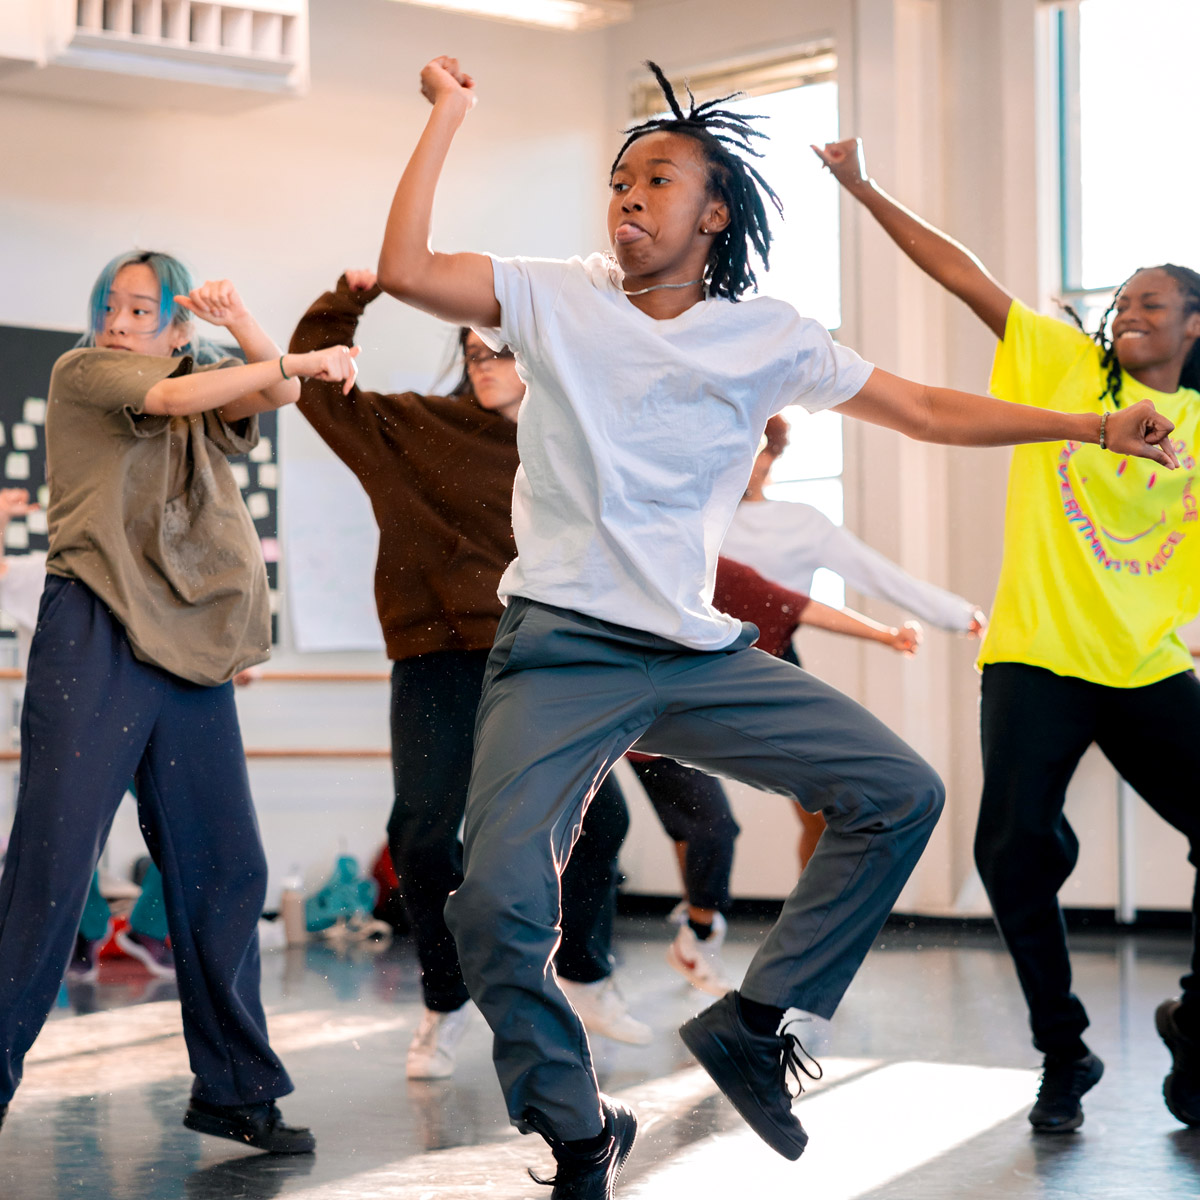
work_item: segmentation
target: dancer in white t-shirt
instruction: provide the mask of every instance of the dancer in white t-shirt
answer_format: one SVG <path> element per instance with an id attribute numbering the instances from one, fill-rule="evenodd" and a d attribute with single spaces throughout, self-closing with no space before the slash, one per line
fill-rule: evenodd
<path id="1" fill-rule="evenodd" d="M 753 567 L 759 574 L 810 595 L 815 572 L 823 567 L 840 575 L 850 587 L 873 598 L 886 600 L 944 631 L 981 638 L 987 619 L 978 605 L 940 587 L 913 576 L 809 504 L 767 499 L 764 490 L 770 481 L 773 466 L 788 444 L 790 427 L 780 414 L 767 421 L 763 446 L 756 459 L 746 491 L 734 515 L 722 547 L 722 554 Z M 807 865 L 826 826 L 823 815 L 795 805 L 801 829 L 797 853 L 802 870 Z M 794 650 L 787 660 L 800 664 Z"/>
<path id="2" fill-rule="evenodd" d="M 612 168 L 607 228 L 615 254 L 559 261 L 437 253 L 429 245 L 434 194 L 455 134 L 475 102 L 474 82 L 449 58 L 425 66 L 421 86 L 434 109 L 396 190 L 379 263 L 379 283 L 398 298 L 512 347 L 528 392 L 520 424 L 513 515 L 518 554 L 500 582 L 507 605 L 485 675 L 464 833 L 464 881 L 446 905 L 468 989 L 493 1029 L 495 1062 L 513 1123 L 546 1138 L 559 1165 L 552 1199 L 609 1197 L 637 1134 L 634 1113 L 599 1092 L 584 1031 L 550 966 L 558 939 L 559 877 L 596 784 L 632 744 L 796 798 L 826 813 L 829 829 L 740 986 L 683 1027 L 684 1041 L 759 1135 L 790 1159 L 807 1143 L 783 1080 L 799 1069 L 798 1040 L 780 1024 L 789 1006 L 831 1016 L 933 830 L 944 797 L 941 783 L 928 765 L 865 710 L 806 673 L 750 647 L 757 633 L 711 604 L 718 549 L 742 494 L 768 417 L 789 404 L 830 408 L 928 440 L 968 445 L 1071 439 L 1099 442 L 1173 466 L 1168 423 L 1148 403 L 1100 418 L 1032 409 L 904 380 L 872 367 L 786 304 L 767 297 L 738 302 L 755 284 L 752 256 L 768 256 L 770 190 L 748 162 L 756 129 L 715 101 L 684 112 L 656 67 L 672 115 L 632 129 Z M 527 215 L 553 201 L 534 161 L 512 164 Z"/>

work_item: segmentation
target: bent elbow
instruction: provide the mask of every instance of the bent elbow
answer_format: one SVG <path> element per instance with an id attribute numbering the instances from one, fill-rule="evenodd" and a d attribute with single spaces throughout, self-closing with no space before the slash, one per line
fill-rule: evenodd
<path id="1" fill-rule="evenodd" d="M 382 290 L 397 299 L 404 299 L 412 294 L 415 281 L 415 273 L 404 264 L 380 258 L 377 271 L 377 283 Z"/>

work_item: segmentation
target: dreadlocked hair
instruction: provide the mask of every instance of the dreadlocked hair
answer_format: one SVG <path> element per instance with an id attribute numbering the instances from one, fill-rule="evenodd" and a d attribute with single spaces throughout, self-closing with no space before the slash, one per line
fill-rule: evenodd
<path id="1" fill-rule="evenodd" d="M 1200 312 L 1200 272 L 1175 264 L 1166 263 L 1153 267 L 1141 267 L 1134 272 L 1116 289 L 1112 300 L 1102 315 L 1097 329 L 1089 335 L 1101 350 L 1101 365 L 1106 371 L 1105 389 L 1098 398 L 1102 406 L 1110 397 L 1115 408 L 1121 408 L 1121 368 L 1110 332 L 1111 321 L 1121 292 L 1134 276 L 1146 270 L 1162 270 L 1175 281 L 1183 297 L 1185 315 Z M 1200 339 L 1197 339 L 1185 360 L 1181 372 L 1179 386 L 1200 391 Z M 1073 306 L 1059 301 L 1059 306 L 1082 332 L 1087 332 L 1078 313 Z"/>
<path id="2" fill-rule="evenodd" d="M 708 165 L 708 188 L 725 203 L 730 215 L 729 225 L 714 238 L 705 269 L 706 295 L 738 300 L 744 292 L 757 288 L 757 277 L 751 265 L 751 251 L 761 260 L 763 270 L 768 270 L 771 239 L 766 202 L 782 216 L 783 208 L 778 196 L 755 167 L 742 156 L 762 157 L 752 140 L 767 136 L 749 123 L 764 117 L 740 114 L 720 106 L 744 93 L 736 93 L 698 105 L 688 86 L 688 111 L 683 110 L 669 81 L 656 63 L 647 61 L 645 65 L 654 74 L 672 115 L 643 122 L 625 131 L 627 136 L 610 169 L 610 180 L 630 144 L 651 132 L 662 131 L 689 136 L 699 143 Z"/>

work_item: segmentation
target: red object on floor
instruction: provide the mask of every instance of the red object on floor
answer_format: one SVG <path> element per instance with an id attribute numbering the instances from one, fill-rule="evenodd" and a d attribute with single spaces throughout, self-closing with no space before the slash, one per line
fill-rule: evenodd
<path id="1" fill-rule="evenodd" d="M 128 961 L 132 961 L 116 943 L 115 939 L 117 932 L 128 928 L 129 920 L 127 915 L 111 918 L 108 936 L 103 943 L 98 954 L 99 960 L 122 959 Z"/>

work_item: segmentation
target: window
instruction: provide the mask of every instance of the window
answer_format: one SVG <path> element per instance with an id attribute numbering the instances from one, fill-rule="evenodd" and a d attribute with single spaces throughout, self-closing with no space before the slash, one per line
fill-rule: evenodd
<path id="1" fill-rule="evenodd" d="M 1195 214 L 1195 198 L 1200 191 L 1200 161 L 1194 153 L 1194 58 L 1200 39 L 1200 4 L 1193 0 L 1082 0 L 1077 4 L 1056 6 L 1052 19 L 1053 59 L 1057 66 L 1061 272 L 1062 292 L 1094 326 L 1116 287 L 1138 267 L 1170 261 L 1200 268 L 1200 223 Z"/>
<path id="2" fill-rule="evenodd" d="M 822 41 L 766 58 L 689 72 L 670 78 L 681 99 L 685 78 L 699 102 L 743 90 L 747 95 L 730 103 L 729 107 L 768 118 L 761 126 L 771 139 L 758 147 L 764 156 L 754 164 L 784 203 L 784 219 L 772 221 L 771 271 L 759 275 L 759 293 L 786 300 L 833 331 L 841 324 L 839 197 L 837 183 L 820 168 L 809 147 L 838 139 L 838 97 L 835 54 L 831 43 Z M 788 449 L 776 462 L 768 497 L 810 503 L 840 525 L 843 519 L 842 420 L 835 412 L 810 415 L 798 407 L 783 412 L 793 433 Z M 634 90 L 634 120 L 643 120 L 660 112 L 661 95 L 654 81 L 639 81 Z M 814 579 L 813 596 L 820 601 L 839 606 L 844 603 L 844 585 L 840 577 L 822 569 Z"/>

